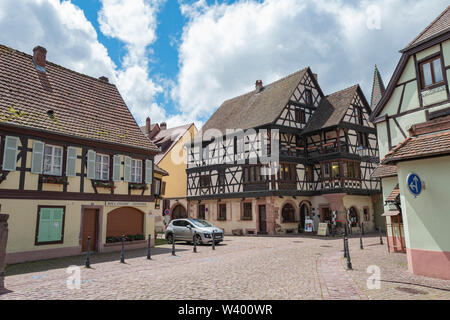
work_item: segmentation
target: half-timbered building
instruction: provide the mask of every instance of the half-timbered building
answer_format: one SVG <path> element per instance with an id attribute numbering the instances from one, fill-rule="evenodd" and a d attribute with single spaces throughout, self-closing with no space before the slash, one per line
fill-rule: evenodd
<path id="1" fill-rule="evenodd" d="M 317 75 L 308 67 L 272 83 L 264 86 L 261 80 L 256 81 L 255 90 L 224 102 L 206 123 L 193 142 L 188 146 L 187 185 L 190 216 L 209 219 L 228 233 L 256 234 L 261 233 L 296 233 L 305 229 L 305 219 L 313 219 L 316 223 L 337 221 L 337 226 L 352 220 L 352 226 L 357 227 L 363 222 L 367 230 L 374 227 L 374 204 L 380 193 L 379 179 L 370 177 L 378 158 L 376 131 L 373 125 L 369 122 L 370 108 L 358 84 L 326 96 L 320 88 Z"/>
<path id="2" fill-rule="evenodd" d="M 97 79 L 73 71 L 56 64 L 46 61 L 46 49 L 38 45 L 30 55 L 0 45 L 0 199 L 1 211 L 9 214 L 9 235 L 6 262 L 10 263 L 77 254 L 86 251 L 90 245 L 90 251 L 106 251 L 120 249 L 119 242 L 122 235 L 127 237 L 127 246 L 134 247 L 145 246 L 148 233 L 154 234 L 153 201 L 154 156 L 158 153 L 158 149 L 141 131 L 115 86 L 104 77 Z M 164 172 L 155 171 L 155 175 L 163 176 Z"/>

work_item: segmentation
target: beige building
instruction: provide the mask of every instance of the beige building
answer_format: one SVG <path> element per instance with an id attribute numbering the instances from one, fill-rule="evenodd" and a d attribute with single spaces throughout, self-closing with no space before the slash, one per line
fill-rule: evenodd
<path id="1" fill-rule="evenodd" d="M 382 182 L 389 250 L 393 252 L 399 251 L 407 253 L 409 270 L 416 274 L 446 279 L 450 279 L 450 236 L 448 229 L 450 222 L 449 208 L 450 182 L 450 99 L 449 88 L 450 68 L 450 5 L 441 14 L 401 51 L 402 55 L 389 84 L 370 118 L 376 124 L 381 163 L 372 176 L 382 178 Z"/>
<path id="2" fill-rule="evenodd" d="M 154 166 L 154 158 L 159 149 L 142 133 L 115 86 L 104 77 L 97 79 L 70 70 L 46 60 L 46 49 L 38 45 L 30 55 L 0 45 L 0 161 L 1 165 L 0 184 L 0 198 L 1 212 L 9 215 L 9 234 L 6 251 L 6 263 L 12 263 L 70 255 L 80 254 L 88 249 L 88 237 L 90 237 L 90 250 L 100 252 L 120 249 L 119 238 L 125 234 L 127 249 L 146 246 L 148 234 L 154 235 L 154 195 L 152 191 L 154 177 L 162 176 L 162 172 Z"/>

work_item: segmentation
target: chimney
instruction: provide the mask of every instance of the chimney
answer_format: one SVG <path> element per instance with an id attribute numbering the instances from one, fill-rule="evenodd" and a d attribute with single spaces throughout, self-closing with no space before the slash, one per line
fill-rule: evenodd
<path id="1" fill-rule="evenodd" d="M 162 130 L 166 130 L 167 129 L 167 125 L 166 122 L 162 122 L 161 124 L 160 122 L 160 129 Z"/>
<path id="2" fill-rule="evenodd" d="M 146 120 L 146 134 L 150 134 L 151 121 L 150 117 L 147 117 Z"/>
<path id="3" fill-rule="evenodd" d="M 255 84 L 255 88 L 256 92 L 257 93 L 261 92 L 263 88 L 263 85 L 262 80 L 256 80 Z"/>
<path id="4" fill-rule="evenodd" d="M 99 77 L 99 80 L 106 83 L 109 83 L 109 79 L 107 77 L 103 76 Z"/>
<path id="5" fill-rule="evenodd" d="M 45 71 L 46 59 L 46 55 L 47 51 L 44 47 L 40 46 L 36 46 L 33 50 L 33 60 L 36 66 L 41 68 L 37 68 L 39 69 L 44 69 L 40 71 Z"/>

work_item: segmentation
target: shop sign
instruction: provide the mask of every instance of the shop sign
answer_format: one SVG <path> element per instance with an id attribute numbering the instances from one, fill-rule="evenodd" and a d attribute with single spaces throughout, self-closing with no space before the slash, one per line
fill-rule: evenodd
<path id="1" fill-rule="evenodd" d="M 107 206 L 117 207 L 126 206 L 143 207 L 149 206 L 147 202 L 124 202 L 110 201 L 106 201 L 105 204 Z"/>
<path id="2" fill-rule="evenodd" d="M 322 236 L 327 236 L 328 226 L 328 224 L 326 223 L 319 223 L 317 235 Z"/>
<path id="3" fill-rule="evenodd" d="M 305 227 L 304 231 L 307 232 L 312 232 L 313 230 L 313 220 L 309 219 L 305 219 Z"/>

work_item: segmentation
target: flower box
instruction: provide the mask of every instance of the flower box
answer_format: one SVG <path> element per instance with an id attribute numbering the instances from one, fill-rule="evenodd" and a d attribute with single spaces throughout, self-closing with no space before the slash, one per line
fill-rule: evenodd
<path id="1" fill-rule="evenodd" d="M 67 181 L 67 177 L 63 176 L 56 176 L 42 175 L 41 177 L 41 181 L 42 183 L 57 184 L 64 184 L 68 183 Z"/>
<path id="2" fill-rule="evenodd" d="M 129 185 L 130 189 L 135 190 L 146 190 L 148 189 L 148 185 L 145 183 L 130 183 Z"/>
<path id="3" fill-rule="evenodd" d="M 94 181 L 93 184 L 95 187 L 100 187 L 105 188 L 114 189 L 115 187 L 113 182 L 105 181 Z"/>

